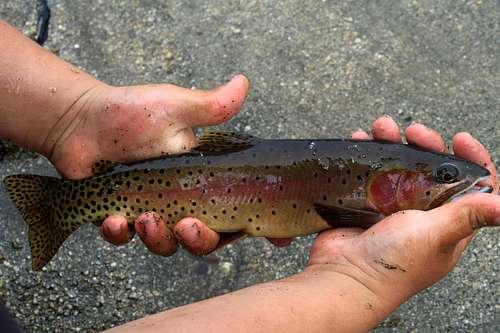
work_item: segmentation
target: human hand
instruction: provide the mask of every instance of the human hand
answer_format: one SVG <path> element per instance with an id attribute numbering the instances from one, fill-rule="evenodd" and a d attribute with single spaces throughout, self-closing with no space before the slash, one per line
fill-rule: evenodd
<path id="1" fill-rule="evenodd" d="M 125 87 L 114 87 L 99 83 L 77 100 L 67 114 L 74 115 L 71 121 L 62 121 L 65 125 L 63 129 L 57 127 L 53 132 L 59 138 L 47 140 L 56 142 L 51 150 L 50 159 L 62 175 L 68 178 L 80 178 L 92 175 L 92 164 L 100 159 L 124 162 L 145 159 L 169 153 L 177 153 L 189 150 L 196 142 L 192 127 L 220 124 L 228 120 L 238 112 L 244 101 L 248 90 L 248 81 L 243 75 L 234 77 L 228 84 L 211 91 L 192 90 L 166 84 Z M 196 254 L 211 252 L 220 241 L 220 236 L 197 219 L 187 218 L 179 222 L 171 232 L 157 214 L 148 212 L 140 215 L 135 222 L 135 230 L 145 244 L 154 254 L 169 255 L 176 251 L 177 239 L 190 251 Z M 117 215 L 108 217 L 101 226 L 101 233 L 105 239 L 116 245 L 126 244 L 132 237 L 134 232 L 129 227 L 125 217 Z"/>
<path id="2" fill-rule="evenodd" d="M 500 196 L 498 196 L 498 181 L 493 163 L 487 151 L 480 143 L 467 133 L 459 133 L 453 137 L 453 150 L 456 155 L 485 166 L 491 171 L 491 177 L 482 184 L 494 187 L 494 194 L 471 194 L 432 210 L 428 211 L 409 210 L 399 212 L 388 217 L 366 230 L 351 228 L 333 229 L 321 233 L 313 244 L 309 263 L 304 273 L 313 272 L 326 272 L 347 277 L 348 284 L 354 284 L 353 290 L 360 294 L 365 293 L 378 301 L 367 304 L 380 320 L 411 296 L 437 282 L 453 269 L 465 248 L 480 227 L 500 225 Z M 420 124 L 412 124 L 406 131 L 406 139 L 410 144 L 434 151 L 444 152 L 448 149 L 440 135 Z M 373 138 L 395 142 L 401 142 L 399 127 L 390 117 L 381 117 L 373 125 Z M 353 134 L 354 139 L 369 139 L 369 135 L 361 130 Z"/>

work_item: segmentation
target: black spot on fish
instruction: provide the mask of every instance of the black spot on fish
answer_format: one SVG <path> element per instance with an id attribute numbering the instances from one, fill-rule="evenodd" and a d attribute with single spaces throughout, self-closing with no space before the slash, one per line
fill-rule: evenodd
<path id="1" fill-rule="evenodd" d="M 362 176 L 361 175 L 357 175 L 357 179 L 360 181 L 362 181 Z"/>
<path id="2" fill-rule="evenodd" d="M 345 184 L 347 183 L 345 179 L 342 179 L 342 184 L 346 185 Z"/>
<path id="3" fill-rule="evenodd" d="M 341 199 L 339 199 L 338 202 L 341 206 L 343 204 L 343 200 Z"/>

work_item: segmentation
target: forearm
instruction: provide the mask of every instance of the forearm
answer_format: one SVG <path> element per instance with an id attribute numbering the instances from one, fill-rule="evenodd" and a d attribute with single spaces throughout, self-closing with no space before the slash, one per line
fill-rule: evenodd
<path id="1" fill-rule="evenodd" d="M 61 136 L 67 122 L 74 118 L 74 113 L 78 112 L 78 102 L 81 97 L 102 83 L 91 76 L 77 69 L 38 45 L 4 22 L 0 20 L 0 120 L 0 138 L 9 140 L 15 143 L 48 156 L 55 142 Z"/>
<path id="2" fill-rule="evenodd" d="M 317 272 L 313 269 L 283 280 L 257 285 L 215 298 L 174 309 L 141 319 L 113 329 L 108 332 L 136 332 L 140 333 L 159 332 L 286 332 L 355 332 L 366 331 L 374 327 L 400 304 L 388 305 L 359 282 L 347 275 L 334 272 Z"/>

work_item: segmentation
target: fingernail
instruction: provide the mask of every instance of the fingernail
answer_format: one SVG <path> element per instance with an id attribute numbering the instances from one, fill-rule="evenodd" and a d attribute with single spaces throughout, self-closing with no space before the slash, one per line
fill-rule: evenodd
<path id="1" fill-rule="evenodd" d="M 197 223 L 192 223 L 191 225 L 178 231 L 176 235 L 181 243 L 190 243 L 190 244 L 198 240 L 201 236 L 201 231 Z"/>
<path id="2" fill-rule="evenodd" d="M 497 217 L 494 221 L 494 225 L 496 226 L 500 226 L 500 217 Z"/>
<path id="3" fill-rule="evenodd" d="M 121 225 L 118 223 L 110 223 L 112 224 L 108 225 L 108 229 L 109 233 L 113 236 L 117 236 L 121 234 Z"/>

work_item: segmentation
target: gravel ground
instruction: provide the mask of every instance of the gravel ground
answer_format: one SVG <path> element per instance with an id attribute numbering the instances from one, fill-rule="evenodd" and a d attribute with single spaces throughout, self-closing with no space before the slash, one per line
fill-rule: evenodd
<path id="1" fill-rule="evenodd" d="M 498 1 L 337 1 L 207 1 L 183 0 L 162 1 L 48 0 L 53 14 L 46 48 L 113 85 L 166 81 L 188 87 L 211 88 L 242 72 L 251 80 L 250 96 L 240 115 L 223 127 L 271 138 L 345 137 L 358 127 L 367 128 L 377 115 L 389 114 L 406 126 L 413 120 L 423 122 L 442 132 L 448 140 L 456 131 L 467 130 L 483 141 L 493 154 L 498 167 L 500 154 L 498 21 L 500 12 Z M 63 246 L 55 260 L 39 274 L 31 272 L 26 227 L 2 189 L 0 201 L 0 295 L 27 332 L 94 332 L 155 312 L 221 294 L 256 283 L 284 277 L 299 271 L 306 261 L 312 237 L 299 239 L 286 249 L 277 249 L 261 239 L 247 239 L 206 258 L 196 258 L 181 250 L 171 258 L 153 257 L 136 240 L 124 248 L 113 248 L 101 240 L 95 227 L 85 225 Z M 456 331 L 497 332 L 500 325 L 498 231 L 484 230 L 479 233 L 454 271 L 438 284 L 410 300 L 378 327 L 375 332 L 406 331 Z M 54 175 L 54 169 L 41 157 L 3 145 L 0 175 L 22 172 Z M 30 36 L 35 32 L 36 6 L 29 0 L 5 0 L 0 3 L 0 16 Z"/>

